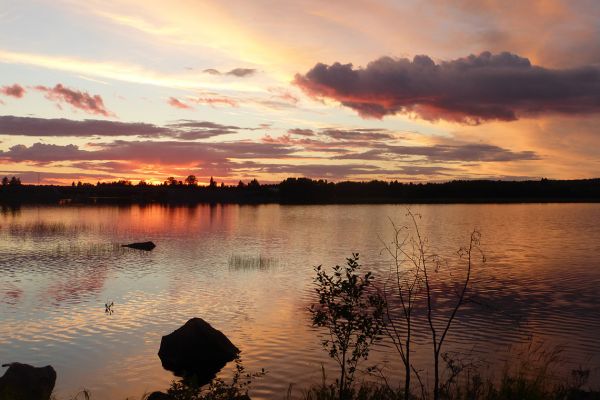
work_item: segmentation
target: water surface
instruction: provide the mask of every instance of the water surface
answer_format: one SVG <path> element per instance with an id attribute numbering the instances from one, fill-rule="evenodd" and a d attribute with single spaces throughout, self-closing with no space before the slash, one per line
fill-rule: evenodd
<path id="1" fill-rule="evenodd" d="M 94 399 L 138 398 L 144 392 L 166 388 L 174 377 L 162 368 L 157 353 L 161 336 L 171 332 L 193 316 L 201 317 L 226 334 L 241 350 L 245 365 L 251 370 L 266 369 L 269 373 L 254 385 L 253 398 L 280 399 L 291 383 L 298 388 L 320 381 L 321 363 L 331 366 L 306 310 L 313 299 L 313 266 L 341 264 L 352 252 L 359 252 L 365 269 L 373 270 L 380 279 L 388 276 L 390 261 L 382 251 L 381 239 L 391 240 L 390 218 L 399 223 L 406 223 L 406 206 L 394 205 L 261 206 L 207 205 L 180 207 L 154 206 L 25 207 L 18 210 L 4 209 L 0 217 L 0 363 L 17 361 L 40 365 L 52 364 L 58 372 L 57 395 L 64 398 L 82 388 L 90 388 Z M 487 262 L 474 271 L 473 292 L 482 303 L 466 305 L 448 339 L 448 350 L 484 358 L 491 373 L 501 368 L 509 348 L 539 340 L 550 346 L 564 346 L 564 366 L 600 366 L 600 206 L 596 204 L 525 204 L 521 205 L 415 205 L 410 208 L 421 215 L 420 227 L 438 253 L 451 257 L 459 246 L 467 244 L 471 230 L 480 229 Z M 379 363 L 391 377 L 399 375 L 398 357 L 387 343 L 381 343 L 364 366 Z M 417 338 L 415 360 L 424 370 L 429 366 L 428 344 L 422 331 Z M 158 247 L 149 253 L 122 248 L 120 243 L 153 240 Z M 114 301 L 114 313 L 108 316 L 103 310 L 106 300 Z M 591 378 L 598 383 L 597 372 Z"/>

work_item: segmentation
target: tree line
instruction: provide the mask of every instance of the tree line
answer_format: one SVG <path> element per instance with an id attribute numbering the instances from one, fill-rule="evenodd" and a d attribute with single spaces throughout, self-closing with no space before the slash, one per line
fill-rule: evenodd
<path id="1" fill-rule="evenodd" d="M 402 203 L 513 202 L 565 202 L 572 201 L 595 202 L 600 201 L 600 179 L 566 180 L 552 180 L 548 179 L 521 181 L 457 180 L 441 183 L 418 183 L 380 180 L 331 182 L 323 179 L 317 180 L 306 178 L 288 178 L 279 183 L 262 184 L 256 179 L 235 184 L 218 183 L 212 176 L 207 185 L 202 185 L 193 174 L 181 179 L 169 177 L 161 185 L 153 185 L 143 180 L 135 184 L 129 181 L 99 182 L 95 184 L 75 182 L 68 186 L 48 185 L 25 185 L 16 177 L 3 179 L 0 188 L 0 201 L 51 203 L 67 199 L 74 202 L 99 201 L 107 200 L 125 202 L 199 203 L 206 202 L 243 203 L 325 204 L 358 203 Z"/>

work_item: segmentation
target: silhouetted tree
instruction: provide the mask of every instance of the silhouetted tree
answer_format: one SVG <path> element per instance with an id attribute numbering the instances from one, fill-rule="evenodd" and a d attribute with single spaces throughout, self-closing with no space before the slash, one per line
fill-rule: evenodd
<path id="1" fill-rule="evenodd" d="M 21 185 L 21 181 L 19 177 L 17 177 L 13 176 L 10 180 L 9 182 L 9 186 L 17 186 Z"/>
<path id="2" fill-rule="evenodd" d="M 427 322 L 431 336 L 433 358 L 434 364 L 434 376 L 433 399 L 440 400 L 440 385 L 439 362 L 445 340 L 458 311 L 464 303 L 466 294 L 470 281 L 472 268 L 475 255 L 480 254 L 482 263 L 486 261 L 480 246 L 481 234 L 475 230 L 471 233 L 469 245 L 458 250 L 457 255 L 465 264 L 464 276 L 460 279 L 457 271 L 450 272 L 448 279 L 452 280 L 460 287 L 455 291 L 433 287 L 439 285 L 442 278 L 436 279 L 442 268 L 450 265 L 438 255 L 432 251 L 426 238 L 422 237 L 417 221 L 418 215 L 409 211 L 407 215 L 411 218 L 412 232 L 396 247 L 410 266 L 408 271 L 409 277 L 409 285 L 422 285 L 425 292 Z M 451 306 L 449 315 L 445 316 L 441 306 L 436 307 L 444 294 L 456 293 L 455 303 Z M 409 292 L 404 292 L 405 299 Z"/>
<path id="3" fill-rule="evenodd" d="M 213 189 L 217 187 L 217 183 L 216 182 L 211 175 L 209 183 L 209 188 Z"/>
<path id="4" fill-rule="evenodd" d="M 359 274 L 358 254 L 353 254 L 347 261 L 345 266 L 335 266 L 331 275 L 324 271 L 320 265 L 315 267 L 316 275 L 315 279 L 318 304 L 313 304 L 310 308 L 313 325 L 326 328 L 329 334 L 327 339 L 323 340 L 322 344 L 329 354 L 340 366 L 340 377 L 337 382 L 340 400 L 351 397 L 352 381 L 359 361 L 368 357 L 371 344 L 378 339 L 382 332 L 384 305 L 384 299 L 376 292 L 372 291 L 373 275 L 369 272 L 363 275 Z"/>
<path id="5" fill-rule="evenodd" d="M 177 185 L 177 181 L 176 178 L 172 177 L 168 177 L 166 181 L 165 180 L 165 185 L 168 186 L 175 186 Z"/>
<path id="6" fill-rule="evenodd" d="M 7 186 L 9 182 L 9 178 L 6 176 L 2 178 L 2 186 Z"/>
<path id="7" fill-rule="evenodd" d="M 392 259 L 392 278 L 389 287 L 395 300 L 400 303 L 400 316 L 393 315 L 388 296 L 388 285 L 384 285 L 384 293 L 386 301 L 386 333 L 391 339 L 400 357 L 404 367 L 404 399 L 410 399 L 410 393 L 412 368 L 411 359 L 411 350 L 413 326 L 413 314 L 418 295 L 422 286 L 422 271 L 420 258 L 414 254 L 415 247 L 412 242 L 408 226 L 399 227 L 391 220 L 394 233 L 391 243 L 384 243 L 384 250 Z M 414 219 L 414 215 L 409 211 L 409 215 Z"/>
<path id="8" fill-rule="evenodd" d="M 198 181 L 195 175 L 190 175 L 185 178 L 185 184 L 189 186 L 196 186 Z"/>

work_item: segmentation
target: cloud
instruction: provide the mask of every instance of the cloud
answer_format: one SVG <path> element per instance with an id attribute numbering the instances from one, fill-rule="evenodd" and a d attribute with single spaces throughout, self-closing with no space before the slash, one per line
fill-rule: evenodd
<path id="1" fill-rule="evenodd" d="M 244 68 L 235 68 L 226 73 L 226 75 L 229 75 L 239 77 L 245 77 L 250 76 L 256 73 L 256 69 Z"/>
<path id="2" fill-rule="evenodd" d="M 67 103 L 76 108 L 91 114 L 103 115 L 104 116 L 115 116 L 105 108 L 103 100 L 100 95 L 91 95 L 86 92 L 70 89 L 58 83 L 55 87 L 51 88 L 44 86 L 36 86 L 35 89 L 46 93 L 45 97 L 50 100 L 56 102 L 59 107 L 61 103 Z"/>
<path id="3" fill-rule="evenodd" d="M 20 144 L 11 147 L 6 151 L 0 151 L 0 160 L 7 162 L 28 162 L 39 164 L 62 161 L 133 161 L 147 164 L 164 165 L 178 165 L 185 166 L 193 163 L 216 162 L 222 162 L 231 159 L 254 159 L 287 158 L 298 150 L 292 146 L 276 143 L 257 143 L 244 141 L 220 143 L 207 143 L 188 141 L 130 141 L 116 140 L 111 142 L 98 144 L 90 144 L 87 149 L 82 149 L 75 145 L 60 145 L 40 143 L 35 143 L 30 146 Z"/>
<path id="4" fill-rule="evenodd" d="M 180 120 L 164 126 L 159 126 L 147 123 L 124 122 L 88 119 L 82 121 L 66 119 L 49 119 L 30 117 L 0 116 L 0 135 L 16 135 L 42 137 L 82 137 L 105 136 L 138 136 L 148 138 L 170 137 L 184 140 L 203 139 L 220 135 L 235 133 L 244 128 L 228 125 L 223 125 L 208 121 Z"/>
<path id="5" fill-rule="evenodd" d="M 312 129 L 308 129 L 294 128 L 295 129 L 290 129 L 289 128 L 288 133 L 293 135 L 308 136 L 314 136 L 315 134 L 313 130 Z"/>
<path id="6" fill-rule="evenodd" d="M 255 74 L 257 71 L 256 69 L 246 68 L 235 68 L 227 72 L 221 72 L 216 69 L 211 68 L 203 70 L 204 73 L 212 75 L 225 75 L 239 77 L 247 77 Z"/>
<path id="7" fill-rule="evenodd" d="M 415 56 L 412 61 L 406 58 L 395 59 L 384 57 L 371 62 L 364 68 L 355 69 L 351 64 L 335 63 L 329 66 L 319 63 L 304 75 L 296 74 L 294 82 L 310 96 L 335 100 L 359 113 L 362 117 L 377 118 L 395 114 L 414 114 L 426 120 L 445 120 L 462 123 L 475 124 L 492 120 L 512 121 L 524 116 L 554 113 L 574 114 L 587 114 L 600 113 L 600 67 L 591 65 L 576 68 L 550 69 L 532 65 L 528 59 L 506 52 L 497 54 L 483 53 L 436 64 L 430 57 L 423 55 Z"/>
<path id="8" fill-rule="evenodd" d="M 174 137 L 183 140 L 188 140 L 203 139 L 216 136 L 236 133 L 240 130 L 245 129 L 237 126 L 224 125 L 208 121 L 184 120 L 180 120 L 178 121 L 167 125 L 168 128 L 175 129 L 178 133 Z"/>
<path id="9" fill-rule="evenodd" d="M 192 107 L 174 97 L 170 97 L 167 103 L 173 107 L 183 109 L 192 109 Z"/>
<path id="10" fill-rule="evenodd" d="M 0 94 L 17 98 L 21 98 L 25 95 L 26 91 L 21 85 L 15 83 L 14 85 L 0 87 Z"/>
<path id="11" fill-rule="evenodd" d="M 539 155 L 533 151 L 523 151 L 515 152 L 505 148 L 489 144 L 474 144 L 468 143 L 459 145 L 437 144 L 430 146 L 411 146 L 389 145 L 380 145 L 373 149 L 364 152 L 340 155 L 333 158 L 341 159 L 381 160 L 414 157 L 421 157 L 431 162 L 504 162 L 530 160 L 540 160 Z"/>
<path id="12" fill-rule="evenodd" d="M 276 100 L 281 101 L 295 105 L 299 102 L 299 98 L 295 95 L 290 92 L 287 88 L 274 87 L 267 90 L 273 95 L 271 97 Z"/>
<path id="13" fill-rule="evenodd" d="M 211 68 L 209 69 L 202 70 L 204 71 L 202 72 L 212 75 L 221 75 L 221 71 L 220 73 L 218 70 Z"/>
<path id="14" fill-rule="evenodd" d="M 391 134 L 387 133 L 380 129 L 372 129 L 368 128 L 366 129 L 325 129 L 321 131 L 321 134 L 329 137 L 336 140 L 359 140 L 376 141 L 388 139 L 392 139 L 396 138 Z"/>
<path id="15" fill-rule="evenodd" d="M 129 136 L 136 135 L 150 137 L 157 137 L 168 135 L 171 131 L 169 128 L 161 127 L 151 124 L 145 123 L 128 123 L 113 121 L 87 119 L 80 121 L 61 118 L 59 119 L 50 119 L 31 117 L 22 117 L 7 115 L 9 116 L 0 116 L 0 135 L 15 135 L 45 137 L 49 136 L 58 137 L 81 137 L 104 136 Z"/>
<path id="16" fill-rule="evenodd" d="M 238 101 L 230 97 L 222 96 L 211 96 L 207 97 L 200 97 L 190 100 L 198 104 L 203 104 L 212 106 L 216 106 L 221 105 L 233 107 L 238 107 Z"/>
<path id="17" fill-rule="evenodd" d="M 38 142 L 30 146 L 20 144 L 10 147 L 8 151 L 0 151 L 0 160 L 5 160 L 15 162 L 31 161 L 32 162 L 42 164 L 55 161 L 74 160 L 84 160 L 89 152 L 81 150 L 75 145 L 70 144 L 66 145 L 47 144 Z"/>
<path id="18" fill-rule="evenodd" d="M 65 184 L 67 181 L 83 179 L 88 180 L 110 180 L 117 179 L 117 176 L 105 173 L 97 174 L 99 173 L 77 172 L 49 172 L 45 170 L 36 170 L 32 171 L 26 170 L 4 170 L 0 172 L 0 176 L 15 176 L 20 178 L 23 183 L 59 184 Z"/>

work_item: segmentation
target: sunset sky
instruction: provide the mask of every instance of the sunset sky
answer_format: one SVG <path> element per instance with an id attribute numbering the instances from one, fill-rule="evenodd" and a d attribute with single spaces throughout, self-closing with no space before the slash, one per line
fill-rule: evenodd
<path id="1" fill-rule="evenodd" d="M 146 179 L 157 183 L 172 175 L 180 179 L 194 173 L 203 184 L 211 177 L 229 183 L 256 178 L 261 182 L 277 182 L 289 176 L 345 180 L 447 181 L 454 179 L 565 179 L 600 177 L 600 4 L 597 0 L 481 1 L 348 0 L 342 1 L 297 0 L 161 1 L 0 0 L 0 175 L 18 175 L 27 183 L 59 183 Z"/>

